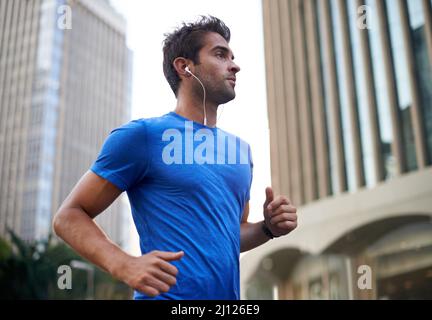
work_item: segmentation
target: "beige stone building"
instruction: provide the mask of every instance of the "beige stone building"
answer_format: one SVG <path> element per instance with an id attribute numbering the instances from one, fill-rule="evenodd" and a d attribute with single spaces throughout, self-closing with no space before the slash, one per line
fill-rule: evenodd
<path id="1" fill-rule="evenodd" d="M 270 131 L 272 184 L 278 193 L 287 194 L 298 208 L 299 227 L 287 237 L 275 239 L 243 256 L 241 260 L 242 299 L 432 299 L 432 8 L 431 0 L 263 0 L 268 110 Z"/>
<path id="2" fill-rule="evenodd" d="M 105 139 L 112 129 L 128 121 L 130 117 L 131 53 L 126 45 L 126 22 L 110 5 L 107 0 L 1 0 L 0 8 L 0 182 L 0 235 L 5 236 L 7 226 L 27 240 L 46 237 L 51 230 L 52 216 L 74 185 L 95 159 Z M 125 231 L 128 222 L 125 202 L 118 200 L 108 209 L 108 213 L 97 218 L 100 224 L 115 241 L 122 244 L 129 236 Z"/>

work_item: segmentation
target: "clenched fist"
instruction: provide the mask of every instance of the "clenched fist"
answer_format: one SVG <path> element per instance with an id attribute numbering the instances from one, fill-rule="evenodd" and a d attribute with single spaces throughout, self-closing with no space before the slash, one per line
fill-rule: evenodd
<path id="1" fill-rule="evenodd" d="M 288 234 L 297 227 L 297 209 L 291 203 L 289 199 L 285 196 L 278 196 L 274 199 L 273 191 L 271 187 L 266 187 L 266 199 L 263 208 L 263 212 L 266 226 L 270 229 L 271 233 L 276 237 Z"/>
<path id="2" fill-rule="evenodd" d="M 178 273 L 178 269 L 173 265 L 168 262 L 181 259 L 184 255 L 184 251 L 174 252 L 153 251 L 149 253 L 138 257 L 131 257 L 124 265 L 124 267 L 120 274 L 119 278 L 131 287 L 149 296 L 153 297 L 165 292 L 168 292 L 170 288 L 176 284 L 176 277 Z"/>

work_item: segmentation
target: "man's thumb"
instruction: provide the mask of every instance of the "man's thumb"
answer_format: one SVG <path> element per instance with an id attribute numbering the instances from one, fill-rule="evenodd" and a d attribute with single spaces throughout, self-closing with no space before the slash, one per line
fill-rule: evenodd
<path id="1" fill-rule="evenodd" d="M 182 251 L 178 251 L 180 252 L 159 252 L 158 257 L 166 261 L 172 261 L 181 259 L 184 255 L 184 252 Z"/>
<path id="2" fill-rule="evenodd" d="M 264 208 L 268 208 L 266 207 L 272 202 L 274 198 L 273 191 L 271 187 L 267 187 L 265 191 L 266 193 L 266 199 L 264 204 Z"/>

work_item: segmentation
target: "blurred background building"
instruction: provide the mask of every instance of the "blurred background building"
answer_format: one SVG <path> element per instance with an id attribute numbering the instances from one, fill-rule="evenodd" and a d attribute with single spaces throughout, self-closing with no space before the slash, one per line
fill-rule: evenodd
<path id="1" fill-rule="evenodd" d="M 263 8 L 271 155 L 272 184 L 278 193 L 287 194 L 298 208 L 299 226 L 291 235 L 274 240 L 245 255 L 241 261 L 242 298 L 251 299 L 409 299 L 413 298 L 432 299 L 432 28 L 431 0 L 263 0 Z M 366 274 L 362 266 L 370 267 L 371 288 L 363 288 L 359 283 L 361 276 Z"/>
<path id="2" fill-rule="evenodd" d="M 5 236 L 8 227 L 25 240 L 46 238 L 51 229 L 52 216 L 80 178 L 95 160 L 103 142 L 112 129 L 130 120 L 131 71 L 132 55 L 126 44 L 126 21 L 110 5 L 107 0 L 0 0 L 0 232 L 0 236 Z M 130 223 L 127 203 L 121 196 L 97 221 L 115 242 L 127 247 L 130 231 Z"/>

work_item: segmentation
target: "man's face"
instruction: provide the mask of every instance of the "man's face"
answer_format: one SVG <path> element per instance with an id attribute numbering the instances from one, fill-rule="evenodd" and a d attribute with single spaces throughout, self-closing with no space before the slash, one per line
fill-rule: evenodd
<path id="1" fill-rule="evenodd" d="M 195 66 L 196 75 L 203 83 L 206 89 L 207 99 L 212 101 L 218 105 L 226 103 L 235 98 L 235 93 L 236 73 L 240 71 L 240 68 L 233 62 L 234 56 L 227 42 L 219 33 L 210 32 L 205 35 L 204 42 L 204 46 L 199 53 L 199 60 L 200 64 Z M 202 91 L 201 87 L 197 82 L 196 90 Z"/>

